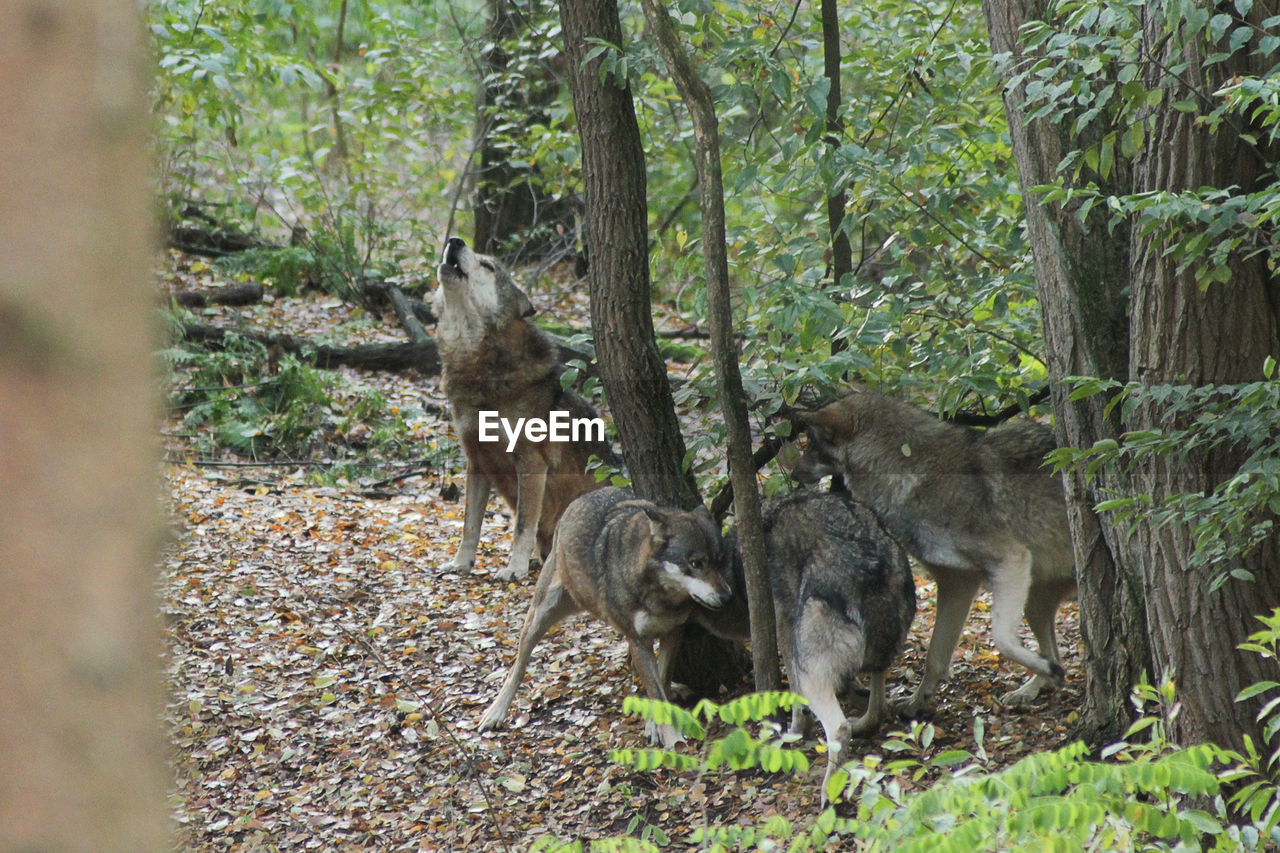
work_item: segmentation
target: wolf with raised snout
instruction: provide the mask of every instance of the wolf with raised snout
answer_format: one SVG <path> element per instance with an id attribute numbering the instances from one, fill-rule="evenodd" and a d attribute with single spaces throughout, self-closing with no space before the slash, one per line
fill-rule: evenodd
<path id="1" fill-rule="evenodd" d="M 513 580 L 527 576 L 531 562 L 542 559 L 549 550 L 557 520 L 572 500 L 599 485 L 587 468 L 592 456 L 616 462 L 609 445 L 598 440 L 532 442 L 522 433 L 517 440 L 481 441 L 481 412 L 491 412 L 513 424 L 526 419 L 550 420 L 553 412 L 567 412 L 571 420 L 594 418 L 595 413 L 583 398 L 561 387 L 562 367 L 556 342 L 528 319 L 535 312 L 529 300 L 496 259 L 474 253 L 460 237 L 450 237 L 438 270 L 439 286 L 433 299 L 438 319 L 436 339 L 441 361 L 443 386 L 450 406 L 454 430 L 466 456 L 466 488 L 463 536 L 454 558 L 442 568 L 461 571 L 473 566 L 490 489 L 496 489 L 514 512 L 514 540 L 507 566 L 497 574 L 500 580 Z"/>

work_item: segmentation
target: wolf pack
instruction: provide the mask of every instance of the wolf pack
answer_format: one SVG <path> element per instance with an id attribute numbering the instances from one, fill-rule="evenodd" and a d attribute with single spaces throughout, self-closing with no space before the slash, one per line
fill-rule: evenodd
<path id="1" fill-rule="evenodd" d="M 1055 443 L 1048 427 L 1020 418 L 985 430 L 961 426 L 867 387 L 854 387 L 834 402 L 794 416 L 803 429 L 803 452 L 790 474 L 801 487 L 763 502 L 763 525 L 779 648 L 790 691 L 802 696 L 821 726 L 828 749 L 827 778 L 853 739 L 873 734 L 894 714 L 914 717 L 927 711 L 948 671 L 975 596 L 983 586 L 991 593 L 990 632 L 997 651 L 1030 672 L 1026 683 L 1000 698 L 1008 706 L 1023 705 L 1065 678 L 1053 625 L 1059 605 L 1075 593 L 1075 571 L 1062 483 L 1044 464 Z M 547 418 L 551 411 L 593 417 L 591 405 L 563 385 L 557 344 L 531 321 L 533 306 L 501 264 L 452 236 L 444 247 L 435 302 L 443 387 L 467 465 L 462 539 L 446 570 L 465 571 L 473 566 L 488 498 L 495 488 L 514 513 L 513 546 L 498 579 L 519 580 L 541 565 L 514 659 L 496 696 L 478 721 L 480 731 L 501 727 L 538 642 L 565 617 L 586 611 L 625 637 L 636 676 L 649 698 L 670 700 L 673 661 L 690 622 L 729 640 L 750 638 L 742 563 L 733 530 L 724 535 L 708 510 L 662 507 L 625 489 L 601 485 L 587 470 L 592 458 L 618 463 L 604 441 L 492 443 L 479 440 L 482 412 L 510 418 Z M 909 696 L 890 703 L 886 675 L 906 642 L 917 607 L 912 560 L 936 582 L 936 616 L 919 682 Z M 647 724 L 649 739 L 670 749 L 681 739 L 673 725 Z M 839 696 L 848 691 L 865 695 L 865 707 L 855 719 L 845 715 Z M 1038 647 L 1026 648 L 1017 631 L 1025 618 Z M 803 732 L 803 709 L 795 705 L 790 728 Z M 816 488 L 827 475 L 844 488 L 825 491 Z"/>

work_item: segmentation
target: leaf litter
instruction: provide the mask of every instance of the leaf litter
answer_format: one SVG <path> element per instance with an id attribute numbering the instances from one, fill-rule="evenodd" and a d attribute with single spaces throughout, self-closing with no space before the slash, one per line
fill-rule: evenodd
<path id="1" fill-rule="evenodd" d="M 671 771 L 643 774 L 610 763 L 610 748 L 647 746 L 641 721 L 621 715 L 623 696 L 638 689 L 620 636 L 587 617 L 572 617 L 539 644 L 503 731 L 480 734 L 474 728 L 512 660 L 534 580 L 506 584 L 494 580 L 511 543 L 510 518 L 494 498 L 473 572 L 442 572 L 462 533 L 461 457 L 425 468 L 369 495 L 363 485 L 317 485 L 305 466 L 256 467 L 247 478 L 240 469 L 195 465 L 184 438 L 169 429 L 165 478 L 176 538 L 164 555 L 159 590 L 167 640 L 165 722 L 172 747 L 174 844 L 190 851 L 327 850 L 519 850 L 541 836 L 587 840 L 656 828 L 675 850 L 688 847 L 691 830 L 707 821 L 749 826 L 778 813 L 799 824 L 815 814 L 823 757 L 804 778 L 731 771 L 706 777 Z M 991 767 L 1000 767 L 1063 742 L 1080 701 L 1078 616 L 1072 604 L 1057 619 L 1069 684 L 1026 709 L 1003 709 L 995 699 L 1026 675 L 1000 659 L 990 643 L 988 598 L 979 598 L 939 696 L 928 753 L 974 748 L 973 718 L 982 715 Z M 346 385 L 375 384 L 388 401 L 427 401 L 413 440 L 447 446 L 450 432 L 435 378 L 344 373 Z M 920 578 L 918 615 L 905 652 L 890 674 L 892 696 L 906 695 L 920 674 L 933 619 L 933 584 Z M 322 325 L 335 306 L 323 296 L 278 300 L 254 321 L 281 324 L 295 334 Z M 894 725 L 854 750 L 884 753 L 883 745 Z M 936 771 L 905 783 L 922 787 L 938 777 Z M 811 737 L 804 746 L 812 756 L 821 751 Z M 233 312 L 214 308 L 215 321 Z"/>

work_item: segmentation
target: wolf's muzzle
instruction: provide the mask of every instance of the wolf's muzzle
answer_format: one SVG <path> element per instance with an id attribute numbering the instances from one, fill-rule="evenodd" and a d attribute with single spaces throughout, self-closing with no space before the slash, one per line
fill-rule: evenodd
<path id="1" fill-rule="evenodd" d="M 465 277 L 466 273 L 462 270 L 461 261 L 462 253 L 466 250 L 466 243 L 462 238 L 455 236 L 450 236 L 447 241 L 443 257 L 443 265 L 449 268 L 458 275 Z"/>

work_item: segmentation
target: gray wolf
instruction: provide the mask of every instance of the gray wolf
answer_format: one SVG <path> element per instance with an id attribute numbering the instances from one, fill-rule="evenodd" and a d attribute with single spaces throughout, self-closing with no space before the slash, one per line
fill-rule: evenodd
<path id="1" fill-rule="evenodd" d="M 822 726 L 830 749 L 827 779 L 838 765 L 837 757 L 852 737 L 872 734 L 887 716 L 886 671 L 904 645 L 916 610 L 915 585 L 906 554 L 867 506 L 842 494 L 800 490 L 764 501 L 762 509 L 768 568 L 780 647 L 792 691 L 804 697 Z M 735 594 L 730 605 L 719 612 L 700 611 L 696 619 L 709 630 L 722 636 L 748 639 L 742 563 L 736 550 L 736 530 L 725 539 L 733 563 Z M 867 710 L 856 720 L 846 719 L 836 694 L 863 671 L 870 677 Z M 792 731 L 801 732 L 802 706 L 795 705 L 792 714 Z"/>
<path id="2" fill-rule="evenodd" d="M 501 689 L 478 723 L 481 731 L 498 727 L 505 717 L 534 648 L 546 631 L 569 615 L 584 610 L 613 625 L 628 641 L 633 665 L 649 698 L 668 701 L 670 665 L 684 626 L 696 604 L 715 609 L 725 605 L 732 593 L 720 532 L 710 513 L 702 507 L 689 513 L 661 508 L 627 490 L 609 487 L 587 493 L 570 504 L 559 521 L 550 555 L 541 572 L 521 633 L 517 655 Z M 649 723 L 645 729 L 650 739 L 670 748 L 681 739 L 673 726 Z M 656 657 L 652 648 L 655 640 L 660 646 Z"/>
<path id="3" fill-rule="evenodd" d="M 1075 593 L 1075 578 L 1064 493 L 1060 480 L 1044 464 L 1045 455 L 1055 447 L 1049 428 L 1028 420 L 1014 420 L 985 431 L 945 422 L 915 406 L 869 390 L 859 389 L 818 410 L 798 415 L 808 434 L 808 447 L 792 474 L 800 482 L 814 482 L 825 474 L 839 473 L 852 494 L 869 504 L 899 543 L 935 578 L 938 591 L 937 612 L 922 679 L 913 696 L 897 705 L 900 712 L 915 716 L 931 702 L 939 682 L 947 676 L 952 655 L 980 584 L 987 583 L 992 593 L 991 631 L 998 651 L 1032 671 L 1032 679 L 1000 698 L 1005 705 L 1025 704 L 1035 698 L 1043 687 L 1064 679 L 1054 632 L 1054 616 L 1060 603 Z M 1015 632 L 1024 615 L 1038 643 L 1039 654 L 1024 647 Z"/>
<path id="4" fill-rule="evenodd" d="M 571 418 L 594 418 L 595 413 L 584 400 L 560 386 L 561 367 L 556 343 L 528 319 L 535 310 L 504 268 L 491 257 L 474 254 L 460 237 L 450 237 L 437 272 L 440 284 L 433 299 L 438 319 L 436 339 L 441 360 L 443 385 L 450 405 L 454 430 L 466 456 L 466 488 L 463 537 L 454 558 L 443 568 L 461 571 L 473 566 L 490 489 L 495 488 L 512 509 L 515 517 L 514 541 L 507 566 L 497 576 L 504 581 L 526 577 L 531 561 L 544 557 L 549 550 L 557 520 L 572 500 L 599 485 L 587 470 L 589 458 L 613 459 L 610 447 L 601 440 L 531 442 L 523 433 L 508 451 L 509 440 L 481 441 L 480 412 L 493 412 L 515 424 L 520 418 L 550 420 L 552 412 L 568 412 Z"/>

